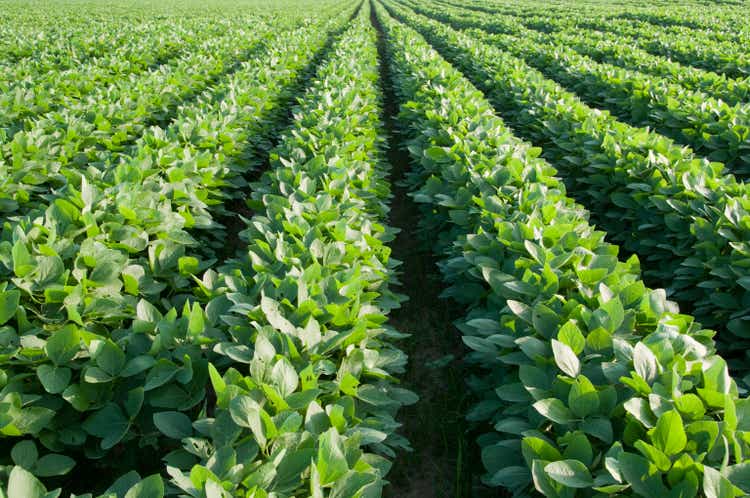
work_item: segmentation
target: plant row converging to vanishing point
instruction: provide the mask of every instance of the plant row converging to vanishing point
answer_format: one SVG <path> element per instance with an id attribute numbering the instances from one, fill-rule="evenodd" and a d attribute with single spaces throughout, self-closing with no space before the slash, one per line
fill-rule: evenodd
<path id="1" fill-rule="evenodd" d="M 273 5 L 253 0 L 121 5 L 67 0 L 44 14 L 7 0 L 0 11 L 0 418 L 0 498 L 117 497 L 365 498 L 424 495 L 424 489 L 391 475 L 415 477 L 432 463 L 410 461 L 409 453 L 419 424 L 402 425 L 405 411 L 427 408 L 443 385 L 421 393 L 408 381 L 425 369 L 459 371 L 469 389 L 456 404 L 467 430 L 455 433 L 461 455 L 434 456 L 436 470 L 458 466 L 455 487 L 482 496 L 729 498 L 750 495 L 750 190 L 750 66 L 747 15 L 733 3 L 643 6 L 635 2 L 464 0 L 289 0 Z M 406 295 L 418 295 L 412 266 L 401 261 L 398 234 L 437 262 L 433 277 L 447 303 L 463 347 L 428 365 L 409 363 L 405 349 L 426 323 L 401 331 Z M 414 203 L 417 226 L 407 226 L 391 208 L 407 194 Z M 396 147 L 408 158 L 408 167 L 388 163 Z"/>

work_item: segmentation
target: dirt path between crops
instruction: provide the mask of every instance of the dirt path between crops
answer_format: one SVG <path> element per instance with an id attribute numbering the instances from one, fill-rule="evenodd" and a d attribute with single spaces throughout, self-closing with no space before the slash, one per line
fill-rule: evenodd
<path id="1" fill-rule="evenodd" d="M 427 247 L 421 244 L 417 234 L 419 209 L 408 195 L 408 189 L 400 184 L 409 168 L 409 157 L 401 142 L 396 126 L 398 108 L 386 59 L 386 47 L 382 30 L 373 11 L 370 18 L 378 33 L 381 84 L 384 96 L 384 122 L 388 140 L 387 158 L 392 168 L 390 179 L 393 193 L 389 224 L 401 230 L 392 246 L 394 257 L 403 262 L 399 277 L 403 285 L 399 290 L 410 299 L 390 315 L 389 323 L 400 331 L 413 334 L 400 345 L 410 357 L 407 372 L 401 376 L 404 387 L 415 391 L 421 399 L 418 403 L 399 412 L 398 419 L 405 425 L 401 431 L 410 441 L 415 451 L 398 454 L 388 478 L 392 483 L 385 490 L 385 497 L 417 498 L 470 496 L 466 475 L 466 456 L 464 434 L 464 383 L 459 362 L 463 347 L 452 322 L 459 314 L 446 301 L 438 298 L 443 286 L 434 260 Z M 458 358 L 444 365 L 448 354 Z"/>

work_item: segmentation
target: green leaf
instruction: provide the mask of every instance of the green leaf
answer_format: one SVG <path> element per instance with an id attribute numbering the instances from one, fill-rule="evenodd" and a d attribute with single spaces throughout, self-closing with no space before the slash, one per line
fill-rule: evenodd
<path id="1" fill-rule="evenodd" d="M 284 317 L 280 310 L 280 304 L 274 300 L 264 296 L 261 299 L 261 308 L 268 321 L 274 328 L 287 335 L 296 336 L 296 327 Z"/>
<path id="2" fill-rule="evenodd" d="M 124 403 L 125 411 L 127 416 L 132 420 L 137 416 L 141 409 L 143 404 L 144 398 L 144 391 L 143 387 L 137 387 L 130 390 Z"/>
<path id="3" fill-rule="evenodd" d="M 677 411 L 671 410 L 660 416 L 654 429 L 649 432 L 654 446 L 668 456 L 676 455 L 684 449 L 687 443 L 687 439 L 682 419 Z"/>
<path id="4" fill-rule="evenodd" d="M 650 428 L 654 426 L 656 422 L 656 418 L 651 409 L 647 401 L 641 398 L 631 398 L 623 404 L 624 408 L 637 420 L 646 427 Z"/>
<path id="5" fill-rule="evenodd" d="M 161 477 L 157 474 L 155 474 L 146 478 L 129 489 L 124 498 L 163 498 L 165 493 L 164 484 Z"/>
<path id="6" fill-rule="evenodd" d="M 13 270 L 17 277 L 23 277 L 30 273 L 34 268 L 34 259 L 29 252 L 24 243 L 20 239 L 12 246 Z"/>
<path id="7" fill-rule="evenodd" d="M 559 325 L 559 315 L 548 307 L 540 303 L 537 303 L 532 310 L 532 322 L 534 327 L 539 333 L 543 337 L 547 339 L 551 339 L 557 330 Z"/>
<path id="8" fill-rule="evenodd" d="M 595 388 L 586 376 L 580 375 L 572 385 L 569 394 L 568 405 L 575 416 L 582 418 L 594 413 L 599 409 L 599 397 Z"/>
<path id="9" fill-rule="evenodd" d="M 194 257 L 190 256 L 181 256 L 178 261 L 178 266 L 179 272 L 183 275 L 188 275 L 195 274 L 199 271 L 200 267 L 200 263 L 198 259 Z"/>
<path id="10" fill-rule="evenodd" d="M 47 340 L 45 347 L 45 352 L 52 362 L 56 365 L 60 366 L 69 362 L 78 352 L 80 348 L 80 336 L 76 326 L 69 325 L 53 333 L 51 337 Z"/>
<path id="11" fill-rule="evenodd" d="M 658 374 L 658 363 L 656 357 L 650 349 L 641 342 L 638 342 L 634 349 L 633 357 L 634 367 L 637 374 L 650 383 L 655 379 Z"/>
<path id="12" fill-rule="evenodd" d="M 69 368 L 63 367 L 59 367 L 46 364 L 38 366 L 36 373 L 45 390 L 49 393 L 56 394 L 63 392 L 70 382 L 72 376 L 72 372 Z"/>
<path id="13" fill-rule="evenodd" d="M 612 443 L 614 437 L 612 423 L 609 419 L 602 417 L 592 417 L 585 420 L 581 427 L 584 432 L 593 436 L 608 444 Z"/>
<path id="14" fill-rule="evenodd" d="M 448 152 L 442 147 L 435 146 L 431 146 L 424 149 L 424 156 L 431 160 L 436 162 L 440 162 L 446 160 L 450 160 L 450 156 Z"/>
<path id="15" fill-rule="evenodd" d="M 732 483 L 728 480 L 717 470 L 705 464 L 704 468 L 703 491 L 706 498 L 733 498 L 735 495 L 733 489 Z"/>
<path id="16" fill-rule="evenodd" d="M 706 411 L 704 404 L 698 396 L 692 393 L 688 393 L 675 399 L 675 406 L 680 413 L 691 419 L 698 419 L 702 418 Z"/>
<path id="17" fill-rule="evenodd" d="M 275 436 L 275 427 L 269 416 L 258 403 L 248 396 L 241 395 L 234 398 L 230 401 L 229 410 L 233 421 L 239 426 L 250 428 L 256 440 L 261 448 L 265 448 L 269 438 Z"/>
<path id="18" fill-rule="evenodd" d="M 583 351 L 587 341 L 575 323 L 571 319 L 560 328 L 557 337 L 559 341 L 569 346 L 577 356 Z"/>
<path id="19" fill-rule="evenodd" d="M 669 471 L 671 464 L 671 460 L 662 452 L 653 446 L 641 440 L 639 440 L 634 443 L 635 448 L 639 450 L 643 456 L 649 459 L 651 463 L 655 464 L 658 469 L 663 472 Z"/>
<path id="20" fill-rule="evenodd" d="M 538 401 L 532 405 L 539 413 L 552 421 L 559 424 L 570 424 L 573 420 L 573 416 L 567 407 L 559 399 L 553 398 L 550 398 Z"/>
<path id="21" fill-rule="evenodd" d="M 346 473 L 349 469 L 346 458 L 344 445 L 343 441 L 335 428 L 330 428 L 319 437 L 318 444 L 318 454 L 316 460 L 316 467 L 320 476 L 320 484 L 324 486 L 334 482 Z"/>
<path id="22" fill-rule="evenodd" d="M 42 477 L 58 476 L 67 474 L 76 464 L 75 460 L 64 455 L 58 454 L 49 454 L 40 458 L 37 463 L 34 470 L 35 475 Z"/>
<path id="23" fill-rule="evenodd" d="M 47 491 L 40 481 L 37 480 L 30 472 L 19 466 L 14 466 L 10 473 L 8 484 L 8 489 L 7 498 L 46 498 Z"/>
<path id="24" fill-rule="evenodd" d="M 558 449 L 543 439 L 538 437 L 529 436 L 522 439 L 522 453 L 528 464 L 530 464 L 535 460 L 540 460 L 553 461 L 562 460 L 563 458 Z M 509 458 L 507 447 L 504 452 L 505 458 Z"/>
<path id="25" fill-rule="evenodd" d="M 20 299 L 20 292 L 17 290 L 9 290 L 11 291 L 0 292 L 0 325 L 3 325 L 11 319 L 16 313 Z"/>
<path id="26" fill-rule="evenodd" d="M 99 368 L 111 376 L 115 376 L 121 371 L 125 364 L 126 358 L 124 353 L 120 347 L 110 340 L 92 340 L 89 347 L 91 352 L 91 356 L 95 361 Z"/>
<path id="27" fill-rule="evenodd" d="M 532 478 L 536 489 L 546 497 L 558 497 L 559 495 L 555 487 L 555 483 L 546 472 L 545 467 L 549 463 L 543 460 L 535 459 L 532 463 Z"/>
<path id="28" fill-rule="evenodd" d="M 197 302 L 194 303 L 189 316 L 188 327 L 188 331 L 191 336 L 197 336 L 201 334 L 205 331 L 205 323 L 204 314 L 202 309 Z"/>
<path id="29" fill-rule="evenodd" d="M 556 364 L 564 373 L 573 378 L 577 377 L 580 373 L 580 361 L 570 346 L 554 339 L 552 339 L 551 343 Z"/>
<path id="30" fill-rule="evenodd" d="M 192 424 L 190 418 L 181 412 L 171 411 L 154 413 L 153 420 L 158 430 L 168 437 L 179 440 L 192 436 Z"/>
<path id="31" fill-rule="evenodd" d="M 593 479 L 587 467 L 581 462 L 577 460 L 560 460 L 562 461 L 553 462 L 545 466 L 544 469 L 548 476 L 557 482 L 567 487 L 576 488 L 586 488 L 593 485 Z"/>
<path id="32" fill-rule="evenodd" d="M 633 490 L 639 495 L 644 496 L 651 496 L 655 497 L 666 496 L 668 492 L 661 479 L 661 476 L 654 465 L 650 464 L 647 459 L 639 455 L 622 452 L 618 458 L 619 468 L 625 481 L 631 485 Z"/>
<path id="33" fill-rule="evenodd" d="M 38 458 L 38 452 L 35 443 L 30 440 L 24 440 L 14 445 L 10 453 L 13 461 L 16 465 L 23 467 L 28 470 L 32 469 Z"/>
<path id="34" fill-rule="evenodd" d="M 119 498 L 124 497 L 128 490 L 133 487 L 142 480 L 139 474 L 134 471 L 129 471 L 129 472 L 121 476 L 105 491 L 104 496 L 109 497 L 110 494 L 115 494 Z"/>
<path id="35" fill-rule="evenodd" d="M 728 466 L 723 474 L 729 479 L 732 484 L 743 490 L 746 494 L 750 494 L 750 463 L 741 463 L 736 465 Z"/>
<path id="36" fill-rule="evenodd" d="M 144 390 L 147 391 L 154 389 L 163 385 L 170 381 L 176 375 L 179 370 L 178 366 L 172 362 L 164 358 L 162 358 L 150 369 L 146 377 L 146 381 L 144 386 Z"/>
<path id="37" fill-rule="evenodd" d="M 82 426 L 87 433 L 102 438 L 101 445 L 103 449 L 109 449 L 119 442 L 125 435 L 130 426 L 130 422 L 124 415 L 121 409 L 115 404 L 110 402 L 101 409 L 97 411 L 87 419 Z"/>
<path id="38" fill-rule="evenodd" d="M 296 371 L 287 358 L 281 358 L 273 367 L 271 374 L 274 383 L 278 388 L 281 396 L 285 398 L 294 392 L 297 388 L 299 384 L 299 378 Z"/>

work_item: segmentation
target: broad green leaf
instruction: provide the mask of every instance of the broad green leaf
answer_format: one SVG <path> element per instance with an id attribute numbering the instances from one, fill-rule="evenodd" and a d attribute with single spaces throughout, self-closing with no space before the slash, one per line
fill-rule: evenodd
<path id="1" fill-rule="evenodd" d="M 735 496 L 731 482 L 727 479 L 717 470 L 705 464 L 703 471 L 703 491 L 706 498 L 732 498 Z"/>
<path id="2" fill-rule="evenodd" d="M 192 436 L 192 424 L 190 419 L 183 413 L 174 411 L 157 412 L 153 416 L 154 423 L 159 431 L 168 437 L 179 440 Z"/>
<path id="3" fill-rule="evenodd" d="M 563 402 L 555 398 L 550 398 L 538 401 L 532 405 L 539 413 L 555 423 L 564 424 L 568 424 L 573 421 L 573 417 L 569 409 L 565 406 Z"/>
<path id="4" fill-rule="evenodd" d="M 3 325 L 15 316 L 18 306 L 20 298 L 20 293 L 17 289 L 8 291 L 0 292 L 0 325 Z"/>
<path id="5" fill-rule="evenodd" d="M 75 460 L 64 455 L 58 454 L 49 454 L 40 458 L 37 462 L 34 471 L 36 475 L 41 477 L 58 476 L 67 474 L 76 464 Z"/>
<path id="6" fill-rule="evenodd" d="M 36 373 L 45 390 L 49 393 L 54 394 L 58 394 L 64 391 L 69 384 L 72 376 L 72 373 L 70 369 L 65 367 L 59 367 L 45 364 L 38 367 Z"/>
<path id="7" fill-rule="evenodd" d="M 650 349 L 641 342 L 638 342 L 634 349 L 633 362 L 636 373 L 648 382 L 652 382 L 658 374 L 658 362 L 656 357 Z"/>
<path id="8" fill-rule="evenodd" d="M 346 473 L 349 469 L 345 454 L 344 442 L 335 428 L 330 428 L 319 437 L 318 442 L 318 452 L 316 460 L 316 467 L 320 477 L 320 483 L 324 486 L 334 482 Z"/>
<path id="9" fill-rule="evenodd" d="M 46 498 L 47 491 L 40 481 L 37 480 L 30 472 L 19 466 L 14 466 L 10 473 L 8 483 L 8 491 L 7 498 Z"/>
<path id="10" fill-rule="evenodd" d="M 163 498 L 165 493 L 164 485 L 161 477 L 157 473 L 144 479 L 129 489 L 124 498 Z"/>
<path id="11" fill-rule="evenodd" d="M 684 449 L 687 442 L 687 439 L 682 420 L 678 412 L 672 410 L 665 413 L 660 416 L 655 427 L 650 434 L 654 446 L 668 456 L 676 455 Z"/>
<path id="12" fill-rule="evenodd" d="M 16 465 L 23 467 L 28 470 L 32 470 L 38 458 L 38 450 L 33 440 L 24 440 L 15 444 L 11 450 L 10 454 L 13 461 Z"/>
<path id="13" fill-rule="evenodd" d="M 585 417 L 594 413 L 599 409 L 599 399 L 597 391 L 589 379 L 582 375 L 579 375 L 571 386 L 568 401 L 568 405 L 573 414 L 580 418 Z"/>
<path id="14" fill-rule="evenodd" d="M 577 377 L 580 373 L 580 361 L 570 346 L 554 339 L 552 339 L 551 343 L 556 364 L 564 373 L 573 378 Z"/>
<path id="15" fill-rule="evenodd" d="M 584 464 L 577 460 L 560 460 L 562 461 L 553 462 L 545 466 L 544 469 L 548 476 L 567 487 L 576 488 L 585 488 L 593 485 L 593 479 L 588 469 Z"/>
<path id="16" fill-rule="evenodd" d="M 45 352 L 53 363 L 59 366 L 64 365 L 73 359 L 80 349 L 80 336 L 77 328 L 73 325 L 69 325 L 59 330 L 52 333 L 45 346 Z"/>

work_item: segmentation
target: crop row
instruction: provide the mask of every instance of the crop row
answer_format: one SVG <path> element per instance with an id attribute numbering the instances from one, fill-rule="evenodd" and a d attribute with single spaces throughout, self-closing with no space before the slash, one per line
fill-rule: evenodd
<path id="1" fill-rule="evenodd" d="M 396 432 L 395 413 L 401 405 L 416 402 L 414 394 L 395 386 L 393 376 L 402 371 L 407 357 L 392 344 L 403 335 L 387 327 L 386 316 L 402 299 L 389 288 L 395 281 L 394 262 L 386 245 L 393 237 L 393 231 L 383 223 L 388 211 L 389 190 L 380 150 L 382 143 L 375 33 L 369 24 L 367 3 L 357 20 L 335 45 L 328 60 L 320 66 L 314 82 L 295 109 L 295 121 L 272 152 L 270 168 L 252 188 L 252 199 L 248 202 L 254 213 L 241 237 L 249 243 L 247 252 L 219 272 L 214 299 L 225 301 L 231 338 L 223 347 L 249 366 L 249 375 L 234 369 L 210 377 L 218 398 L 212 418 L 198 420 L 199 440 L 210 448 L 197 466 L 182 469 L 168 468 L 174 484 L 187 492 L 204 484 L 194 480 L 198 468 L 206 483 L 219 483 L 233 496 L 380 497 L 393 452 L 409 446 Z"/>
<path id="2" fill-rule="evenodd" d="M 36 58 L 33 64 L 14 63 L 0 77 L 0 110 L 0 126 L 3 142 L 23 127 L 23 120 L 38 114 L 71 105 L 88 93 L 125 81 L 136 75 L 170 62 L 181 55 L 197 49 L 208 39 L 226 34 L 242 24 L 233 25 L 229 23 L 220 23 L 209 25 L 200 22 L 188 27 L 173 26 L 166 41 L 162 24 L 156 24 L 150 33 L 139 33 L 130 44 L 109 54 L 107 58 L 85 63 L 74 62 L 74 67 L 62 70 L 36 66 Z M 247 18 L 244 23 L 251 23 L 253 18 Z"/>
<path id="3" fill-rule="evenodd" d="M 149 128 L 128 159 L 70 172 L 81 179 L 45 196 L 47 203 L 4 225 L 0 245 L 2 351 L 0 400 L 8 409 L 0 430 L 5 437 L 31 437 L 49 450 L 80 460 L 97 461 L 117 448 L 132 460 L 139 448 L 160 448 L 161 412 L 196 415 L 205 401 L 209 359 L 227 353 L 219 344 L 225 333 L 219 327 L 220 304 L 208 302 L 202 290 L 216 275 L 208 271 L 200 281 L 195 279 L 212 263 L 210 245 L 224 234 L 214 216 L 221 214 L 220 203 L 246 184 L 244 179 L 260 162 L 256 156 L 269 146 L 253 142 L 266 138 L 278 124 L 307 67 L 326 44 L 330 32 L 341 29 L 352 11 L 350 7 L 328 22 L 317 21 L 261 40 L 263 54 L 242 64 L 224 85 L 206 90 L 195 103 L 181 107 L 169 128 Z"/>
<path id="4" fill-rule="evenodd" d="M 691 90 L 701 91 L 715 98 L 719 98 L 731 105 L 750 101 L 750 76 L 738 79 L 728 78 L 715 72 L 696 68 L 673 61 L 666 57 L 654 55 L 635 46 L 632 39 L 595 30 L 586 30 L 577 25 L 573 28 L 551 32 L 531 30 L 523 26 L 525 19 L 515 14 L 502 14 L 494 12 L 489 23 L 481 27 L 497 33 L 511 34 L 530 38 L 541 43 L 553 43 L 574 49 L 578 53 L 591 57 L 597 61 L 650 74 L 680 85 Z M 472 5 L 462 6 L 482 12 L 493 10 Z"/>
<path id="5" fill-rule="evenodd" d="M 477 41 L 469 34 L 460 33 L 424 17 L 411 15 L 409 21 L 420 29 L 485 91 L 513 127 L 533 142 L 542 146 L 547 159 L 560 169 L 575 196 L 595 213 L 597 223 L 628 251 L 644 257 L 645 275 L 649 281 L 667 287 L 671 295 L 694 312 L 702 323 L 722 327 L 724 336 L 718 337 L 724 352 L 733 349 L 742 355 L 750 330 L 746 303 L 750 297 L 746 285 L 748 259 L 747 232 L 748 187 L 726 175 L 721 165 L 698 158 L 687 149 L 679 147 L 666 138 L 645 129 L 634 128 L 582 103 L 573 95 L 508 53 Z M 737 368 L 745 371 L 744 361 L 738 361 Z M 407 11 L 400 9 L 398 15 L 407 16 Z"/>
<path id="6" fill-rule="evenodd" d="M 562 43 L 545 42 L 521 30 L 518 35 L 486 34 L 475 31 L 473 36 L 495 45 L 525 60 L 529 64 L 576 93 L 590 105 L 607 109 L 620 118 L 636 126 L 651 126 L 660 132 L 680 142 L 693 147 L 697 153 L 708 156 L 712 160 L 724 162 L 731 171 L 744 178 L 750 174 L 750 104 L 739 104 L 732 106 L 698 91 L 691 91 L 662 79 L 607 64 L 598 63 L 590 58 L 579 54 Z M 494 21 L 480 14 L 474 15 L 464 10 L 433 9 L 416 5 L 418 11 L 429 14 L 460 28 L 480 28 L 490 31 L 503 31 L 508 23 L 501 20 L 498 30 Z"/>
<path id="7" fill-rule="evenodd" d="M 222 83 L 227 84 L 226 76 L 241 68 L 242 60 L 262 51 L 274 28 L 260 22 L 249 29 L 236 29 L 232 35 L 208 39 L 197 49 L 185 54 L 171 64 L 157 68 L 142 75 L 133 75 L 110 86 L 101 88 L 81 99 L 74 96 L 69 97 L 67 106 L 39 117 L 31 122 L 28 129 L 17 130 L 9 142 L 2 147 L 3 158 L 0 164 L 4 174 L 0 189 L 1 211 L 24 214 L 52 190 L 68 183 L 79 184 L 81 172 L 87 170 L 99 177 L 116 165 L 119 155 L 137 156 L 133 144 L 151 124 L 167 125 L 180 104 L 191 98 L 197 99 L 199 106 L 202 92 L 208 87 L 207 95 L 209 99 L 214 91 L 211 84 Z M 275 30 L 285 29 L 280 24 Z"/>
<path id="8" fill-rule="evenodd" d="M 612 16 L 608 5 L 605 11 L 592 12 L 578 8 L 571 9 L 536 6 L 531 6 L 520 12 L 516 5 L 506 5 L 499 8 L 496 12 L 509 15 L 517 16 L 520 24 L 532 29 L 550 33 L 563 30 L 570 31 L 592 30 L 607 33 L 630 43 L 655 55 L 667 57 L 683 64 L 724 74 L 731 78 L 747 78 L 750 74 L 749 60 L 742 47 L 747 44 L 749 34 L 740 32 L 735 27 L 743 21 L 727 19 L 721 32 L 729 34 L 731 38 L 720 41 L 711 31 L 707 33 L 684 27 L 674 27 L 670 28 L 658 27 L 646 22 L 635 22 L 622 17 Z M 484 3 L 466 0 L 439 0 L 452 6 L 468 6 L 473 9 L 492 12 L 494 8 L 487 8 Z"/>
<path id="9" fill-rule="evenodd" d="M 587 222 L 587 212 L 565 195 L 565 188 L 550 165 L 538 157 L 540 150 L 516 139 L 479 91 L 413 31 L 395 22 L 379 7 L 378 15 L 387 32 L 392 68 L 401 105 L 401 121 L 416 171 L 411 178 L 415 200 L 426 205 L 422 215 L 441 231 L 441 270 L 449 287 L 445 294 L 459 300 L 471 311 L 458 323 L 471 353 L 467 359 L 476 370 L 470 384 L 482 399 L 468 415 L 487 430 L 479 439 L 489 485 L 506 487 L 523 496 L 531 489 L 548 497 L 593 496 L 739 496 L 748 492 L 745 473 L 749 401 L 739 398 L 725 362 L 714 354 L 710 331 L 701 330 L 690 316 L 678 314 L 662 290 L 648 289 L 640 279 L 637 259 L 618 260 L 618 250 Z"/>

